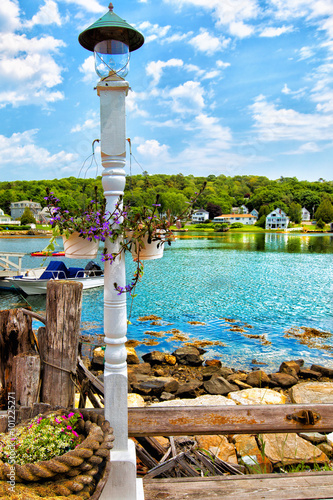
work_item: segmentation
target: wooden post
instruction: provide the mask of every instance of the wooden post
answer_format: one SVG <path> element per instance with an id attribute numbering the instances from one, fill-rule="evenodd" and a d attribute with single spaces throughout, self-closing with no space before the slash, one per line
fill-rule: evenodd
<path id="1" fill-rule="evenodd" d="M 22 353 L 29 354 L 35 354 L 33 339 L 32 324 L 32 319 L 19 309 L 13 309 L 9 310 L 4 310 L 0 311 L 0 380 L 2 387 L 2 396 L 6 399 L 6 392 L 10 392 L 14 390 L 13 383 L 13 369 L 14 357 Z"/>
<path id="2" fill-rule="evenodd" d="M 15 395 L 16 404 L 20 406 L 27 406 L 31 407 L 38 401 L 38 397 L 40 381 L 40 369 L 41 367 L 39 354 L 21 353 L 13 358 L 12 384 L 13 388 L 12 389 Z"/>
<path id="3" fill-rule="evenodd" d="M 46 312 L 46 327 L 41 327 L 38 332 L 39 347 L 42 367 L 42 380 L 41 401 L 55 406 L 72 407 L 74 403 L 74 389 L 73 376 L 76 372 L 82 300 L 82 283 L 63 280 L 50 280 L 47 285 Z"/>

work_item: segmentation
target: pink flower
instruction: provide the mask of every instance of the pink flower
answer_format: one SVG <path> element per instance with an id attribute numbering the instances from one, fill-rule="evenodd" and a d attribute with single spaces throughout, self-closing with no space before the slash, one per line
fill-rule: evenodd
<path id="1" fill-rule="evenodd" d="M 70 418 L 75 415 L 72 411 L 71 413 L 68 414 L 68 418 Z"/>
<path id="2" fill-rule="evenodd" d="M 79 437 L 78 433 L 76 431 L 72 431 L 72 432 L 75 437 Z"/>
<path id="3" fill-rule="evenodd" d="M 62 422 L 56 418 L 55 417 L 55 422 L 58 424 Z"/>
<path id="4" fill-rule="evenodd" d="M 67 427 L 67 430 L 72 430 L 72 428 L 69 424 Z"/>

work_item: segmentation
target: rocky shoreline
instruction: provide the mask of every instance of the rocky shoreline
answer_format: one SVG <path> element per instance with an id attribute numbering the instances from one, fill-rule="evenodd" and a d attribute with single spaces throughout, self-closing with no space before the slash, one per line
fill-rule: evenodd
<path id="1" fill-rule="evenodd" d="M 222 365 L 221 361 L 216 359 L 206 360 L 202 357 L 204 350 L 199 348 L 183 346 L 170 353 L 155 351 L 142 355 L 142 363 L 132 347 L 127 347 L 128 375 L 128 406 L 175 405 L 180 406 L 254 404 L 276 404 L 297 403 L 302 404 L 333 403 L 333 369 L 318 365 L 304 366 L 304 360 L 285 360 L 276 372 L 268 373 L 259 367 L 250 371 L 233 369 Z M 155 437 L 166 452 L 172 445 L 177 453 L 202 449 L 221 460 L 239 467 L 244 467 L 247 473 L 270 472 L 286 472 L 288 467 L 323 468 L 332 471 L 333 461 L 333 433 L 306 432 L 298 434 L 234 435 L 226 436 L 202 436 L 174 438 L 172 444 L 169 438 Z M 101 370 L 104 362 L 104 351 L 100 348 L 95 348 L 91 368 L 102 378 Z M 142 463 L 142 471 L 148 472 Z"/>

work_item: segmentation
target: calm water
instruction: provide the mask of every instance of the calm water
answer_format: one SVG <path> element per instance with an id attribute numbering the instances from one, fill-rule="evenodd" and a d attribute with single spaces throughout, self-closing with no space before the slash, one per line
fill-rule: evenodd
<path id="1" fill-rule="evenodd" d="M 224 364 L 236 367 L 250 367 L 253 359 L 267 363 L 272 370 L 284 359 L 304 358 L 307 363 L 319 363 L 329 366 L 333 365 L 333 337 L 313 338 L 310 345 L 300 343 L 299 339 L 285 335 L 287 330 L 304 327 L 315 328 L 333 334 L 332 298 L 333 256 L 333 235 L 243 234 L 225 234 L 218 235 L 189 233 L 179 236 L 172 246 L 166 248 L 163 259 L 146 263 L 143 282 L 139 284 L 137 291 L 138 295 L 133 302 L 128 338 L 146 342 L 136 348 L 138 354 L 156 349 L 171 352 L 182 343 L 174 338 L 175 329 L 190 341 L 211 341 L 222 345 L 207 345 L 205 358 L 219 357 Z M 103 332 L 103 289 L 94 289 L 83 293 L 82 329 L 86 332 L 99 334 Z M 20 251 L 29 252 L 44 248 L 49 240 L 38 238 L 25 238 L 9 239 L 0 238 L 0 251 Z M 0 292 L 1 308 L 12 307 L 23 300 L 18 295 Z M 27 302 L 36 310 L 42 311 L 45 307 L 45 297 L 28 297 Z M 160 326 L 140 321 L 137 318 L 152 314 L 162 317 Z M 25 256 L 24 267 L 36 267 L 42 263 L 42 259 Z M 128 272 L 134 267 L 129 257 L 127 264 Z M 63 259 L 69 265 L 75 265 L 75 261 Z M 205 323 L 195 325 L 188 322 Z"/>

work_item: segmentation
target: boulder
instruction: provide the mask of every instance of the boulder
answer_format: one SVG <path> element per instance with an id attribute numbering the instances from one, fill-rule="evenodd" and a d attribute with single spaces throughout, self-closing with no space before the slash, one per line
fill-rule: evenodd
<path id="1" fill-rule="evenodd" d="M 128 366 L 128 371 L 129 373 L 142 374 L 147 375 L 151 373 L 151 367 L 149 363 L 141 363 L 138 365 L 132 365 Z"/>
<path id="2" fill-rule="evenodd" d="M 248 405 L 265 404 L 284 404 L 286 401 L 286 396 L 270 389 L 254 388 L 250 389 L 246 389 L 239 391 L 229 393 L 227 396 L 238 404 Z"/>
<path id="3" fill-rule="evenodd" d="M 127 399 L 128 403 L 128 407 L 142 407 L 146 406 L 146 404 L 142 396 L 138 394 L 132 393 L 130 395 L 129 393 Z"/>
<path id="4" fill-rule="evenodd" d="M 92 365 L 94 369 L 95 368 L 103 369 L 104 363 L 104 354 L 105 356 L 104 350 L 100 347 L 96 347 L 93 351 Z"/>
<path id="5" fill-rule="evenodd" d="M 322 373 L 320 372 L 305 368 L 301 368 L 298 375 L 299 375 L 299 377 L 306 379 L 318 379 L 322 377 Z"/>
<path id="6" fill-rule="evenodd" d="M 311 371 L 312 370 L 322 373 L 322 375 L 329 378 L 333 378 L 333 369 L 332 369 L 318 365 L 313 364 L 311 367 Z"/>
<path id="7" fill-rule="evenodd" d="M 183 384 L 180 384 L 176 394 L 177 397 L 184 397 L 195 398 L 198 394 L 197 390 L 198 391 L 202 386 L 202 382 L 201 382 L 197 380 L 193 380 Z"/>
<path id="8" fill-rule="evenodd" d="M 221 377 L 213 377 L 208 381 L 204 382 L 204 388 L 207 393 L 217 395 L 222 395 L 227 394 L 232 391 L 238 391 L 238 386 L 227 381 L 225 378 Z"/>
<path id="9" fill-rule="evenodd" d="M 132 390 L 139 394 L 154 396 L 159 396 L 163 392 L 176 392 L 179 386 L 179 382 L 172 377 L 157 377 L 141 375 L 137 375 L 137 382 L 132 384 Z"/>
<path id="10" fill-rule="evenodd" d="M 302 432 L 298 434 L 301 438 L 306 440 L 316 445 L 323 442 L 326 442 L 326 435 L 322 434 L 318 432 Z"/>
<path id="11" fill-rule="evenodd" d="M 309 382 L 299 383 L 293 386 L 290 390 L 290 395 L 292 403 L 303 404 L 308 404 L 333 403 L 333 382 L 325 382 L 313 381 Z"/>
<path id="12" fill-rule="evenodd" d="M 165 354 L 165 362 L 169 365 L 174 366 L 177 362 L 177 360 L 175 356 L 169 354 Z"/>
<path id="13" fill-rule="evenodd" d="M 282 373 L 278 372 L 277 373 L 273 373 L 269 375 L 270 380 L 280 387 L 284 388 L 293 386 L 293 385 L 297 384 L 298 380 L 299 379 L 295 377 L 290 374 L 283 372 Z"/>
<path id="14" fill-rule="evenodd" d="M 228 462 L 232 464 L 238 464 L 235 447 L 232 443 L 230 443 L 226 437 L 222 435 L 216 435 L 212 436 L 208 435 L 196 435 L 195 437 L 199 448 L 208 451 L 212 455 L 224 461 Z"/>
<path id="15" fill-rule="evenodd" d="M 186 347 L 181 347 L 172 353 L 176 358 L 178 363 L 180 364 L 194 366 L 201 366 L 203 362 L 203 360 L 198 349 L 194 347 L 190 347 L 184 346 Z"/>
<path id="16" fill-rule="evenodd" d="M 208 360 L 205 362 L 205 366 L 217 366 L 215 367 L 221 368 L 222 364 L 220 360 L 214 359 L 210 359 L 212 360 Z"/>
<path id="17" fill-rule="evenodd" d="M 264 446 L 265 456 L 274 464 L 283 466 L 287 464 L 308 463 L 315 463 L 319 464 L 328 462 L 328 458 L 320 449 L 309 442 L 301 438 L 297 434 L 289 433 L 279 434 L 263 434 L 261 437 Z"/>
<path id="18" fill-rule="evenodd" d="M 127 354 L 127 363 L 130 364 L 139 364 L 140 362 L 139 358 L 134 348 L 130 348 L 128 347 L 126 348 Z"/>
<path id="19" fill-rule="evenodd" d="M 300 366 L 298 362 L 296 361 L 288 361 L 284 362 L 280 365 L 279 372 L 282 373 L 288 374 L 296 378 L 296 379 L 299 377 L 297 377 L 300 370 Z"/>
<path id="20" fill-rule="evenodd" d="M 246 379 L 246 383 L 251 386 L 254 387 L 265 387 L 270 384 L 270 379 L 266 373 L 262 370 L 258 370 L 251 372 L 247 375 Z"/>
<path id="21" fill-rule="evenodd" d="M 152 351 L 152 352 L 144 354 L 142 357 L 143 360 L 151 365 L 157 364 L 161 364 L 165 362 L 165 354 L 164 352 L 156 351 Z"/>
<path id="22" fill-rule="evenodd" d="M 253 474 L 260 473 L 269 473 L 273 471 L 273 468 L 271 463 L 260 450 L 257 444 L 256 438 L 252 435 L 234 435 L 233 437 L 238 455 L 242 460 L 247 467 L 248 471 Z"/>
<path id="23" fill-rule="evenodd" d="M 226 377 L 228 381 L 232 383 L 236 380 L 243 382 L 246 382 L 247 376 L 249 374 L 242 372 L 236 372 Z"/>

